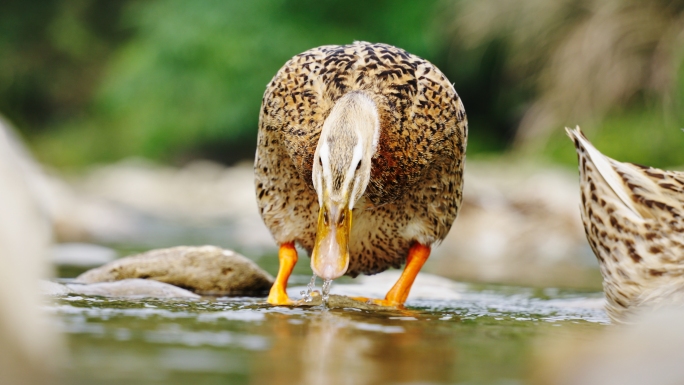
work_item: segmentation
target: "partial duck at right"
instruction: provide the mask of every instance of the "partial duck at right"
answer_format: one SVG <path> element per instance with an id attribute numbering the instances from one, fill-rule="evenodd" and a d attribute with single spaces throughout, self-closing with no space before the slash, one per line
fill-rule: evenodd
<path id="1" fill-rule="evenodd" d="M 669 171 L 628 163 L 619 162 L 602 154 L 594 147 L 578 128 L 573 129 L 565 128 L 574 143 L 578 154 L 581 198 L 581 216 L 588 241 L 599 262 L 607 304 L 606 311 L 613 321 L 621 323 L 628 322 L 632 314 L 645 309 L 684 305 L 684 172 Z"/>

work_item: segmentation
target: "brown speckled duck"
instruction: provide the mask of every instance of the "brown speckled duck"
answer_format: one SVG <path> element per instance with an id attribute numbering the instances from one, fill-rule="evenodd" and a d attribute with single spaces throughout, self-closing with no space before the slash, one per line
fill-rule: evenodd
<path id="1" fill-rule="evenodd" d="M 579 161 L 581 200 L 581 214 L 588 241 L 599 261 L 607 303 L 607 312 L 614 321 L 621 322 L 629 318 L 630 314 L 639 309 L 684 303 L 684 173 L 619 162 L 602 155 L 588 140 L 577 127 L 575 130 L 565 129 L 575 144 Z"/>
<path id="2" fill-rule="evenodd" d="M 344 275 L 373 274 L 407 263 L 401 277 L 383 300 L 373 298 L 374 303 L 387 306 L 402 306 L 417 274 L 429 256 L 431 246 L 445 237 L 458 213 L 462 198 L 462 183 L 467 133 L 467 120 L 463 106 L 451 83 L 436 67 L 427 61 L 391 45 L 356 42 L 350 45 L 317 47 L 295 56 L 282 67 L 268 85 L 262 101 L 255 167 L 255 183 L 260 214 L 279 245 L 279 270 L 267 302 L 276 305 L 292 304 L 286 293 L 287 281 L 297 260 L 296 243 L 311 255 L 311 266 L 315 274 L 327 281 Z"/>

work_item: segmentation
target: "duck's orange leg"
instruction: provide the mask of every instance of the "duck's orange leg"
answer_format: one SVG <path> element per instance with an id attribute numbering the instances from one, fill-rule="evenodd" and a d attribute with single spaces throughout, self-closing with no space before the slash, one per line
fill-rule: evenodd
<path id="1" fill-rule="evenodd" d="M 286 292 L 287 282 L 298 259 L 298 255 L 293 242 L 280 244 L 279 253 L 279 269 L 274 283 L 270 290 L 267 302 L 273 305 L 292 305 L 294 302 L 290 300 Z"/>
<path id="2" fill-rule="evenodd" d="M 422 267 L 429 257 L 431 249 L 430 247 L 417 242 L 412 245 L 409 251 L 405 268 L 400 277 L 387 294 L 384 300 L 363 298 L 354 298 L 364 302 L 369 301 L 378 305 L 384 306 L 401 307 L 407 299 L 408 295 L 417 275 Z"/>

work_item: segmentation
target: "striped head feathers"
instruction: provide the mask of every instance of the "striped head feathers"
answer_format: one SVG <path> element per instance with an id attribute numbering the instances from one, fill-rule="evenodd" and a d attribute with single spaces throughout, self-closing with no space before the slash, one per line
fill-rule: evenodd
<path id="1" fill-rule="evenodd" d="M 319 205 L 323 207 L 326 196 L 329 200 L 352 209 L 357 200 L 363 195 L 370 180 L 371 160 L 377 148 L 380 126 L 378 110 L 376 105 L 372 98 L 363 92 L 356 91 L 345 94 L 334 105 L 328 117 L 324 121 L 314 157 L 315 161 L 312 171 L 313 184 L 318 196 Z"/>

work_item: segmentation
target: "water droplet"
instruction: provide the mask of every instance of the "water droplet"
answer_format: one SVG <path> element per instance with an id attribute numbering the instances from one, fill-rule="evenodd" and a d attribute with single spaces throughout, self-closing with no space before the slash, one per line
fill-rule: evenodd
<path id="1" fill-rule="evenodd" d="M 324 282 L 322 288 L 322 297 L 323 301 L 327 303 L 329 296 L 330 289 L 332 284 L 332 280 L 324 280 Z"/>
<path id="2" fill-rule="evenodd" d="M 315 286 L 316 276 L 314 273 L 311 280 L 307 286 L 307 290 L 304 290 L 299 293 L 303 296 L 304 301 L 308 303 L 312 301 L 312 294 L 314 290 Z"/>

